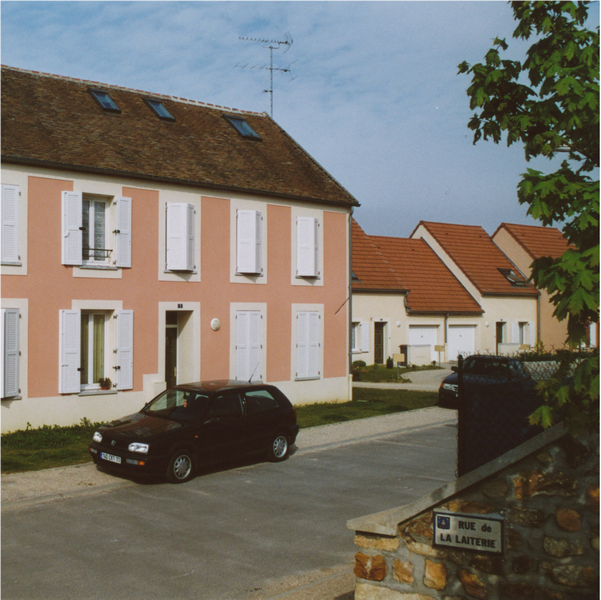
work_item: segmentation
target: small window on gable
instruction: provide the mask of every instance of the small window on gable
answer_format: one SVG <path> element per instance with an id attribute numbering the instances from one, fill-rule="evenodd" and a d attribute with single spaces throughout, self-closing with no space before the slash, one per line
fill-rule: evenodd
<path id="1" fill-rule="evenodd" d="M 164 120 L 174 122 L 175 118 L 170 114 L 161 101 L 153 99 L 144 99 L 147 104 L 155 113 L 161 120 Z"/>
<path id="2" fill-rule="evenodd" d="M 528 284 L 527 280 L 520 274 L 516 273 L 514 270 L 506 268 L 499 268 L 499 270 L 506 278 L 510 282 L 512 286 L 523 287 L 527 286 Z"/>
<path id="3" fill-rule="evenodd" d="M 107 92 L 99 90 L 89 90 L 91 94 L 97 102 L 105 111 L 112 112 L 120 113 L 121 112 L 119 108 Z"/>
<path id="4" fill-rule="evenodd" d="M 242 137 L 250 139 L 261 140 L 260 136 L 254 131 L 244 118 L 235 116 L 226 116 L 226 118 L 235 128 Z"/>

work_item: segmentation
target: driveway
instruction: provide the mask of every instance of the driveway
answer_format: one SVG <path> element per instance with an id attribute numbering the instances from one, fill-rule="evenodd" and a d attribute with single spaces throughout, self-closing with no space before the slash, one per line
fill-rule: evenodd
<path id="1" fill-rule="evenodd" d="M 60 468 L 41 473 L 46 480 L 58 479 L 52 491 L 24 492 L 26 476 L 3 476 L 2 598 L 89 599 L 187 599 L 228 600 L 269 598 L 346 600 L 353 597 L 353 533 L 344 527 L 348 519 L 409 503 L 455 478 L 456 421 L 454 412 L 433 408 L 301 431 L 294 454 L 284 463 L 245 462 L 207 471 L 184 485 L 137 483 L 98 472 L 102 481 L 91 482 L 87 489 L 58 490 L 63 477 Z M 5 498 L 5 488 L 21 489 L 22 497 Z"/>
<path id="2" fill-rule="evenodd" d="M 437 369 L 409 372 L 403 374 L 402 377 L 409 379 L 411 383 L 381 383 L 359 382 L 353 382 L 353 387 L 375 388 L 396 389 L 402 389 L 416 391 L 430 391 L 437 392 L 442 381 L 444 379 L 453 372 L 449 365 L 443 364 L 441 369 Z"/>

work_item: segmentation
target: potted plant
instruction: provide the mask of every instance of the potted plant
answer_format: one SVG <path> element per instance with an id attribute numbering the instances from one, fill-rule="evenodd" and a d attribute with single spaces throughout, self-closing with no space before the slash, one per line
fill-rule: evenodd
<path id="1" fill-rule="evenodd" d="M 100 385 L 102 390 L 110 390 L 112 385 L 110 378 L 106 377 L 108 378 L 100 378 L 98 382 Z"/>

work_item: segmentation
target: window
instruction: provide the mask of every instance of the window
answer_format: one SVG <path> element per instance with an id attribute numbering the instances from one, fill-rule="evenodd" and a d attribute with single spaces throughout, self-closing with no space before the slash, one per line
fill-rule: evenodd
<path id="1" fill-rule="evenodd" d="M 96 101 L 105 111 L 109 112 L 120 113 L 121 111 L 115 103 L 107 92 L 99 90 L 93 90 L 88 90 L 92 96 Z"/>
<path id="2" fill-rule="evenodd" d="M 319 227 L 319 223 L 318 219 L 311 217 L 298 217 L 296 222 L 297 230 L 297 264 L 296 277 L 302 277 L 315 278 L 319 276 L 319 260 L 318 243 L 319 235 L 318 231 Z"/>
<path id="3" fill-rule="evenodd" d="M 107 313 L 91 313 L 81 312 L 80 345 L 80 378 L 81 389 L 100 387 L 100 380 L 110 376 L 106 371 L 107 326 Z"/>
<path id="4" fill-rule="evenodd" d="M 236 261 L 236 269 L 238 273 L 258 275 L 262 273 L 262 213 L 256 210 L 248 210 L 238 209 L 236 213 L 237 222 L 236 224 L 237 238 Z"/>
<path id="5" fill-rule="evenodd" d="M 351 348 L 353 352 L 361 352 L 361 323 L 357 322 L 353 322 L 351 326 Z"/>
<path id="6" fill-rule="evenodd" d="M 186 203 L 166 203 L 166 270 L 177 271 L 194 271 L 196 267 L 194 258 L 195 246 L 195 210 L 193 205 Z"/>
<path id="7" fill-rule="evenodd" d="M 2 264 L 11 265 L 21 265 L 21 258 L 19 252 L 19 201 L 20 191 L 18 186 L 10 185 L 2 185 L 1 202 L 1 260 Z"/>
<path id="8" fill-rule="evenodd" d="M 18 309 L 8 308 L 1 310 L 1 319 L 0 323 L 2 330 L 2 358 L 3 376 L 2 399 L 18 397 L 20 393 L 19 384 L 19 324 L 20 314 Z"/>
<path id="9" fill-rule="evenodd" d="M 236 316 L 236 342 L 235 346 L 236 360 L 236 379 L 243 381 L 260 380 L 263 378 L 261 361 L 262 355 L 262 316 L 260 311 L 256 310 L 248 311 L 237 311 Z"/>
<path id="10" fill-rule="evenodd" d="M 241 136 L 248 139 L 261 140 L 260 136 L 251 128 L 244 118 L 231 116 L 224 117 L 231 123 Z"/>
<path id="11" fill-rule="evenodd" d="M 242 408 L 238 394 L 233 393 L 217 397 L 213 402 L 207 414 L 207 419 L 213 418 L 217 418 L 221 419 L 226 418 L 236 418 L 242 416 Z"/>
<path id="12" fill-rule="evenodd" d="M 114 198 L 99 197 L 90 195 L 84 195 L 80 192 L 62 192 L 62 264 L 100 268 L 112 266 L 123 267 L 131 267 L 131 198 L 119 196 Z M 114 230 L 110 223 L 115 223 Z"/>
<path id="13" fill-rule="evenodd" d="M 315 379 L 320 377 L 320 356 L 321 318 L 319 312 L 315 311 L 299 311 L 297 314 L 297 350 L 296 379 Z"/>
<path id="14" fill-rule="evenodd" d="M 170 114 L 161 101 L 157 100 L 149 99 L 145 99 L 145 101 L 160 119 L 162 120 L 174 122 L 175 118 Z"/>
<path id="15" fill-rule="evenodd" d="M 245 393 L 245 397 L 246 411 L 249 416 L 278 408 L 278 403 L 267 390 L 258 390 L 256 391 L 249 391 Z"/>
<path id="16" fill-rule="evenodd" d="M 60 364 L 59 389 L 60 393 L 79 393 L 85 390 L 100 389 L 100 378 L 111 378 L 119 390 L 133 389 L 133 311 L 128 310 L 106 311 L 83 311 L 78 309 L 60 310 L 60 333 L 59 356 Z M 116 354 L 108 352 L 111 333 L 116 341 Z M 109 364 L 114 355 L 115 364 Z"/>
<path id="17" fill-rule="evenodd" d="M 515 272 L 514 270 L 506 268 L 499 268 L 499 270 L 506 278 L 510 282 L 512 286 L 523 287 L 528 285 L 527 281 L 522 275 Z"/>

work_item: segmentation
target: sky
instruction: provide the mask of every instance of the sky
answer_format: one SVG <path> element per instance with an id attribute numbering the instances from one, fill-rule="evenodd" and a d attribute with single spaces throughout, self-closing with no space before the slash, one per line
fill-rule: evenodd
<path id="1" fill-rule="evenodd" d="M 472 132 L 466 127 L 471 115 L 466 91 L 470 77 L 458 74 L 457 64 L 482 62 L 495 37 L 507 38 L 511 45 L 506 57 L 521 60 L 528 44 L 511 38 L 516 25 L 509 4 L 500 1 L 270 2 L 143 2 L 53 2 L 1 1 L 1 62 L 5 65 L 161 93 L 237 109 L 270 113 L 270 72 L 270 45 L 239 38 L 293 42 L 273 50 L 273 67 L 290 71 L 273 71 L 273 119 L 361 203 L 353 214 L 367 234 L 408 237 L 421 220 L 480 225 L 491 235 L 501 222 L 537 224 L 517 201 L 516 188 L 521 174 L 529 167 L 549 172 L 554 165 L 544 158 L 526 163 L 521 146 L 479 141 L 474 147 Z"/>

